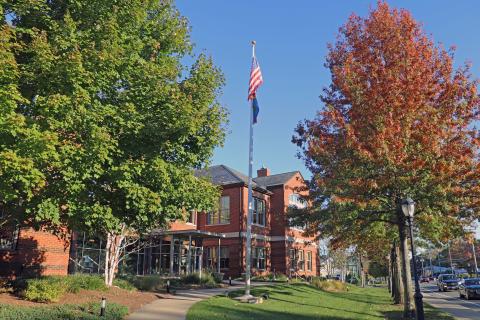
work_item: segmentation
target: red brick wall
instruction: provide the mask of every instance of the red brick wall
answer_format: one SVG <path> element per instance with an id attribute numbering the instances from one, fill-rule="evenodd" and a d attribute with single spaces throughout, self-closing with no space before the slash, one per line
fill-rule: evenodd
<path id="1" fill-rule="evenodd" d="M 69 254 L 69 244 L 50 233 L 42 231 L 37 231 L 27 228 L 20 229 L 17 245 L 15 250 L 0 250 L 0 277 L 18 277 L 23 276 L 28 277 L 44 275 L 66 275 L 68 270 Z"/>
<path id="2" fill-rule="evenodd" d="M 284 236 L 290 239 L 294 238 L 296 242 L 292 243 L 287 241 L 279 241 L 273 246 L 278 247 L 278 251 L 272 259 L 274 259 L 273 267 L 279 272 L 289 274 L 290 259 L 289 254 L 289 249 L 291 248 L 304 250 L 305 254 L 305 271 L 298 270 L 299 275 L 313 276 L 317 274 L 316 267 L 318 251 L 315 242 L 315 237 L 304 236 L 301 230 L 293 228 L 289 228 L 287 222 L 287 215 L 289 203 L 289 196 L 295 192 L 306 196 L 307 191 L 298 191 L 306 185 L 304 181 L 299 173 L 298 173 L 288 181 L 285 185 L 272 187 L 271 190 L 274 194 L 272 197 L 272 209 L 274 218 L 272 220 L 272 235 Z M 306 271 L 306 263 L 307 251 L 312 251 L 312 271 Z M 284 253 L 284 256 L 279 255 Z"/>

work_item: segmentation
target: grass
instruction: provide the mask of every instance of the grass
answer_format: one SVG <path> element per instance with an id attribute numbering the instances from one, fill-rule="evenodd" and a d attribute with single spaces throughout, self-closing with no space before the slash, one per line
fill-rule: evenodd
<path id="1" fill-rule="evenodd" d="M 268 287 L 258 287 L 253 289 L 252 293 L 257 296 L 268 293 L 269 299 L 258 305 L 240 303 L 228 297 L 218 296 L 197 303 L 188 311 L 187 320 L 227 319 L 232 320 L 262 319 L 287 320 L 291 319 L 304 320 L 323 319 L 327 320 L 364 319 L 401 319 L 402 307 L 392 304 L 387 290 L 382 288 L 362 288 L 350 286 L 348 292 L 327 292 L 311 286 L 301 283 L 289 285 L 279 285 Z M 454 318 L 426 305 L 426 319 L 435 320 L 453 320 Z M 233 292 L 232 297 L 241 294 L 241 292 Z"/>

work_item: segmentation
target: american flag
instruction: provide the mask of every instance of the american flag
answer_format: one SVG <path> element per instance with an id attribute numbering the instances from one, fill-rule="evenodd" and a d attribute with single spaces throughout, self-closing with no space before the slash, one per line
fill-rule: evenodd
<path id="1" fill-rule="evenodd" d="M 252 100 L 256 95 L 256 91 L 260 86 L 263 82 L 263 80 L 261 72 L 260 67 L 255 57 L 253 57 L 252 60 L 252 65 L 250 75 L 249 87 L 248 92 L 248 100 Z"/>

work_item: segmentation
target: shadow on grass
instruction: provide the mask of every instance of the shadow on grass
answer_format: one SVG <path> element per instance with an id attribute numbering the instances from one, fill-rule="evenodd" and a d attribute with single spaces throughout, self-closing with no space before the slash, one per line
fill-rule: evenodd
<path id="1" fill-rule="evenodd" d="M 446 313 L 432 307 L 427 304 L 424 305 L 425 309 L 425 319 L 428 320 L 454 320 L 456 319 L 452 316 Z M 383 313 L 386 320 L 403 320 L 403 310 L 399 310 L 397 311 L 391 311 L 381 312 Z"/>
<path id="2" fill-rule="evenodd" d="M 246 310 L 244 309 L 240 310 L 237 308 L 233 308 L 222 306 L 209 306 L 211 312 L 213 313 L 203 314 L 196 313 L 193 316 L 190 312 L 187 316 L 187 320 L 212 320 L 211 315 L 213 314 L 222 315 L 222 319 L 236 320 L 253 319 L 264 319 L 287 320 L 293 319 L 298 320 L 316 320 L 320 319 L 325 320 L 343 320 L 348 319 L 343 316 L 323 315 L 319 318 L 319 315 L 307 315 L 296 312 L 294 308 L 289 312 L 260 309 L 250 309 Z"/>
<path id="3" fill-rule="evenodd" d="M 337 308 L 335 308 L 323 305 L 315 304 L 302 303 L 297 301 L 291 301 L 275 297 L 270 299 L 273 300 L 280 301 L 286 303 L 290 303 L 295 306 L 297 305 L 306 306 L 324 309 L 330 310 L 333 312 L 342 312 L 354 314 L 357 314 L 361 316 L 370 316 L 377 317 L 378 315 L 379 314 L 372 313 L 368 313 L 360 312 L 349 310 Z M 341 318 L 344 319 L 346 318 Z"/>

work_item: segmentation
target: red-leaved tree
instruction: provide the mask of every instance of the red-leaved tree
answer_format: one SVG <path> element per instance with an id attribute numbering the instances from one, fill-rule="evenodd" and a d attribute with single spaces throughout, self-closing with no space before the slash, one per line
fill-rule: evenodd
<path id="1" fill-rule="evenodd" d="M 442 239 L 461 229 L 462 224 L 466 224 L 479 217 L 480 192 L 479 179 L 479 135 L 474 123 L 479 117 L 479 100 L 476 80 L 472 80 L 468 65 L 455 69 L 453 61 L 453 49 L 448 51 L 435 44 L 409 12 L 390 8 L 385 2 L 379 2 L 366 18 L 352 14 L 346 24 L 340 28 L 336 43 L 329 46 L 326 64 L 331 73 L 331 83 L 320 96 L 324 106 L 313 120 L 308 120 L 298 125 L 293 141 L 301 148 L 301 154 L 313 176 L 311 190 L 314 212 L 304 216 L 312 230 L 319 231 L 338 240 L 355 238 L 348 231 L 358 229 L 359 224 L 366 227 L 379 224 L 398 232 L 402 254 L 403 278 L 405 289 L 405 314 L 410 313 L 412 308 L 406 244 L 406 219 L 398 208 L 400 200 L 409 196 L 416 201 L 415 222 L 421 236 L 427 238 Z"/>

